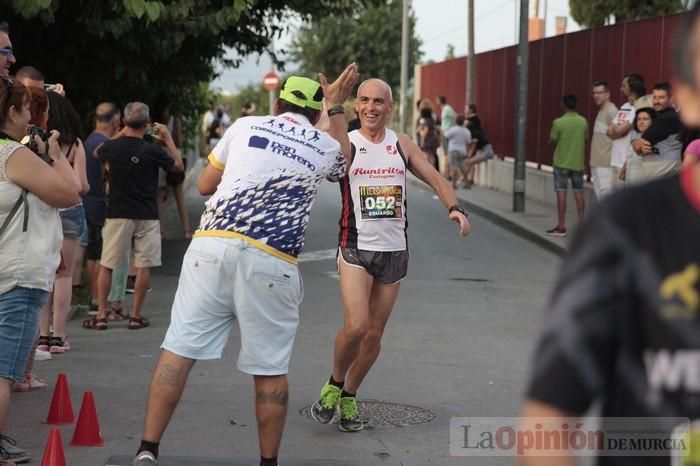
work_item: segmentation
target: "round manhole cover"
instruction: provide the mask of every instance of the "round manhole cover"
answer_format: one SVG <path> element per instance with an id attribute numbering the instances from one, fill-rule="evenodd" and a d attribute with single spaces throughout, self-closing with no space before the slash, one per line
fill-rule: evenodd
<path id="1" fill-rule="evenodd" d="M 368 399 L 363 400 L 358 400 L 358 410 L 360 416 L 370 429 L 381 426 L 386 426 L 401 427 L 430 422 L 437 416 L 435 414 L 423 408 L 395 403 Z M 310 405 L 300 410 L 300 414 L 311 419 L 310 410 Z"/>

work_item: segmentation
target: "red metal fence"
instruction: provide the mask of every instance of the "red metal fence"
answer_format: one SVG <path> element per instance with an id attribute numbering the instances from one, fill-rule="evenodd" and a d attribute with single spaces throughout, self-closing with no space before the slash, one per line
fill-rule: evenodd
<path id="1" fill-rule="evenodd" d="M 553 147 L 548 143 L 551 121 L 562 114 L 561 97 L 565 94 L 575 94 L 578 99 L 578 109 L 591 123 L 595 117 L 596 109 L 591 97 L 591 83 L 602 79 L 610 84 L 612 102 L 621 105 L 620 84 L 624 73 L 637 72 L 643 74 L 648 90 L 657 82 L 671 80 L 670 52 L 674 33 L 683 14 L 652 18 L 582 31 L 530 42 L 527 138 L 527 161 L 551 166 Z M 475 102 L 485 129 L 497 153 L 512 156 L 515 152 L 515 135 L 516 61 L 517 46 L 512 46 L 476 55 Z M 438 63 L 422 66 L 420 82 L 420 97 L 434 100 L 439 95 L 444 95 L 459 114 L 465 106 L 466 56 Z"/>

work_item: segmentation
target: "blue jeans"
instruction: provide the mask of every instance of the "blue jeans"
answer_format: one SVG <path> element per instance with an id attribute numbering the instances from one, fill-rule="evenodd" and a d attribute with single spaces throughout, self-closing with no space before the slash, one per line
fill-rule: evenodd
<path id="1" fill-rule="evenodd" d="M 39 329 L 39 321 L 42 308 L 47 303 L 49 292 L 32 288 L 16 287 L 0 295 L 0 339 L 3 343 L 0 347 L 0 376 L 17 381 L 23 378 L 26 365 Z"/>
<path id="2" fill-rule="evenodd" d="M 584 171 L 577 171 L 558 167 L 554 167 L 554 188 L 555 192 L 566 192 L 568 188 L 568 180 L 571 179 L 572 190 L 575 192 L 582 192 L 584 189 Z"/>

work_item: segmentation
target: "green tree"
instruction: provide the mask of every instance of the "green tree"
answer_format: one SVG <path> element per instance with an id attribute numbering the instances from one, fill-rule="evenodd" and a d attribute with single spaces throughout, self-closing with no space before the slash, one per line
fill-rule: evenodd
<path id="1" fill-rule="evenodd" d="M 384 80 L 397 90 L 400 82 L 402 11 L 402 0 L 382 0 L 358 9 L 353 15 L 336 15 L 321 19 L 315 19 L 300 27 L 290 47 L 291 58 L 299 65 L 301 73 L 313 76 L 320 71 L 329 76 L 338 76 L 348 63 L 355 62 L 359 65 L 360 80 L 370 77 L 377 77 Z M 409 15 L 409 71 L 420 59 L 421 55 L 420 47 L 421 43 L 415 32 L 415 14 L 411 11 Z"/>
<path id="2" fill-rule="evenodd" d="M 13 71 L 24 65 L 33 65 L 44 73 L 48 82 L 63 82 L 67 88 L 67 94 L 86 121 L 98 102 L 110 100 L 122 105 L 133 100 L 152 102 L 157 94 L 166 92 L 183 115 L 199 115 L 206 104 L 206 92 L 201 84 L 211 82 L 215 74 L 214 65 L 217 59 L 230 66 L 237 65 L 237 61 L 223 58 L 227 49 L 233 49 L 241 56 L 265 50 L 273 37 L 279 36 L 285 28 L 290 16 L 300 16 L 305 19 L 344 14 L 364 6 L 366 0 L 231 0 L 226 1 L 206 0 L 0 0 L 1 19 L 8 22 L 18 62 Z"/>
<path id="3" fill-rule="evenodd" d="M 260 115 L 269 114 L 269 92 L 260 83 L 252 82 L 239 89 L 236 94 L 230 95 L 221 95 L 217 101 L 222 103 L 226 103 L 230 106 L 232 117 L 236 118 L 246 102 L 251 102 L 255 104 L 256 108 L 255 114 Z"/>
<path id="4" fill-rule="evenodd" d="M 612 18 L 616 22 L 675 13 L 687 8 L 687 1 L 681 0 L 569 0 L 571 15 L 576 22 L 587 27 L 595 27 L 604 25 L 609 23 Z"/>
<path id="5" fill-rule="evenodd" d="M 455 59 L 455 46 L 452 44 L 448 44 L 445 56 L 445 60 Z"/>

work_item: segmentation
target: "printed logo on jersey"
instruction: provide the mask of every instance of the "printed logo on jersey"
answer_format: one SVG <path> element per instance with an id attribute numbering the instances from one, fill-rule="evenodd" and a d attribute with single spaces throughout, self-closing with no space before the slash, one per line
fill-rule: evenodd
<path id="1" fill-rule="evenodd" d="M 251 136 L 249 140 L 248 146 L 251 147 L 265 150 L 269 144 L 269 139 L 263 137 L 255 136 Z"/>
<path id="2" fill-rule="evenodd" d="M 387 153 L 390 155 L 396 155 L 398 152 L 397 148 L 391 145 L 387 145 L 386 148 Z"/>
<path id="3" fill-rule="evenodd" d="M 401 219 L 403 215 L 402 208 L 402 201 L 403 193 L 402 186 L 398 185 L 387 185 L 383 186 L 359 186 L 359 195 L 362 220 L 395 219 Z"/>
<path id="4" fill-rule="evenodd" d="M 309 212 L 320 181 L 320 175 L 308 174 L 303 175 L 281 172 L 278 176 L 259 184 L 244 186 L 232 191 L 222 198 L 210 200 L 202 217 L 198 231 L 233 231 L 262 242 L 276 249 L 292 256 L 297 256 L 304 244 L 304 235 L 309 217 Z"/>
<path id="5" fill-rule="evenodd" d="M 367 149 L 364 147 L 360 147 L 359 151 L 361 154 L 365 154 L 367 153 Z"/>
<path id="6" fill-rule="evenodd" d="M 386 168 L 367 169 L 361 168 L 357 168 L 353 169 L 352 174 L 353 176 L 364 175 L 368 176 L 371 179 L 387 179 L 394 178 L 397 176 L 404 176 L 406 171 L 393 167 L 388 167 Z"/>
<path id="7" fill-rule="evenodd" d="M 644 362 L 646 370 L 648 383 L 652 388 L 657 390 L 676 391 L 682 390 L 693 393 L 700 393 L 700 371 L 696 368 L 700 367 L 700 351 L 696 350 L 679 350 L 675 351 L 666 349 L 656 350 L 648 350 L 644 352 Z"/>
<path id="8" fill-rule="evenodd" d="M 700 303 L 700 292 L 698 291 L 697 284 L 700 278 L 700 267 L 696 264 L 690 264 L 682 271 L 668 276 L 661 284 L 659 292 L 661 298 L 662 316 L 667 319 L 686 318 L 691 318 L 696 317 Z"/>
<path id="9" fill-rule="evenodd" d="M 315 171 L 316 169 L 315 165 L 305 158 L 297 154 L 296 149 L 290 146 L 273 141 L 271 149 L 272 152 L 293 160 L 307 167 L 310 171 Z"/>

